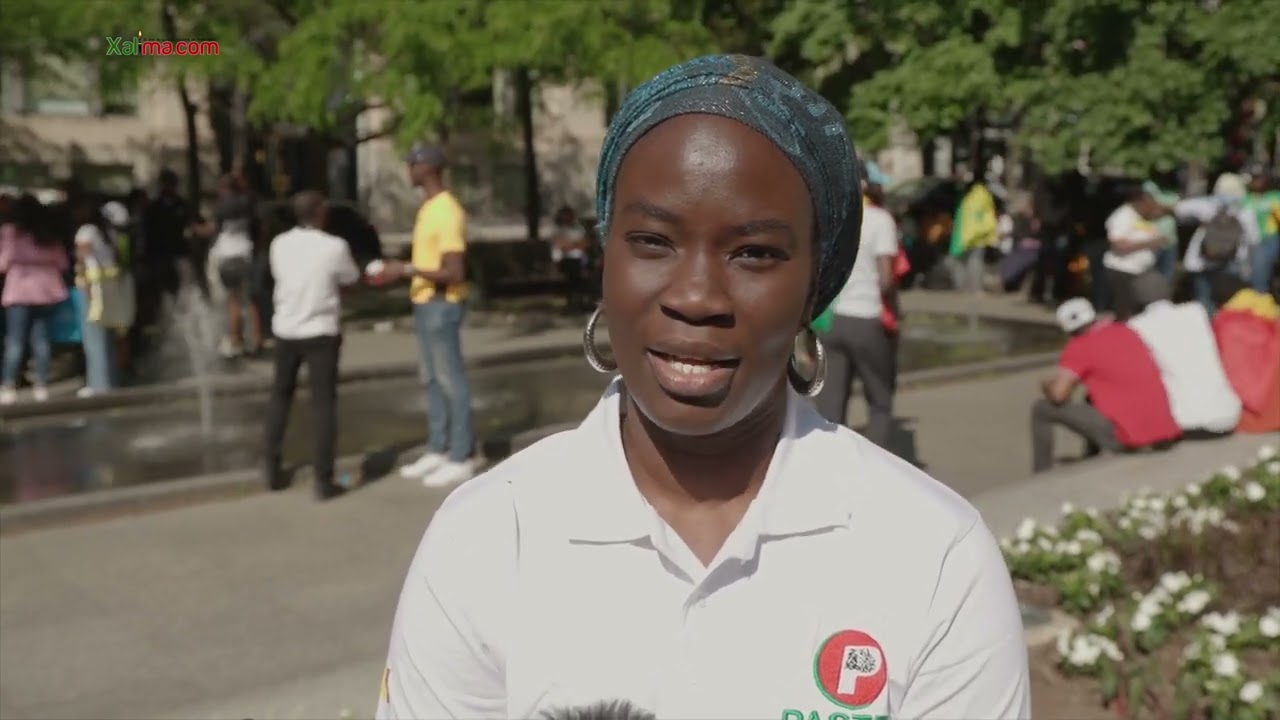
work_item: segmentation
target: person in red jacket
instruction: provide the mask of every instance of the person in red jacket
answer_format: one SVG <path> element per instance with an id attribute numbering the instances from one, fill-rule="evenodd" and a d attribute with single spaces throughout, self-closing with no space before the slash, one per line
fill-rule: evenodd
<path id="1" fill-rule="evenodd" d="M 1056 374 L 1042 382 L 1043 397 L 1033 404 L 1031 421 L 1033 454 L 1033 473 L 1051 469 L 1054 457 L 1054 425 L 1060 425 L 1083 437 L 1090 449 L 1103 449 L 1114 452 L 1151 446 L 1175 440 L 1181 436 L 1181 429 L 1173 416 L 1160 373 L 1153 356 L 1136 332 L 1122 323 L 1099 319 L 1091 303 L 1082 297 L 1064 302 L 1057 311 L 1058 323 L 1070 337 L 1061 355 Z M 1074 390 L 1082 382 L 1090 395 L 1088 402 L 1071 401 Z"/>
<path id="2" fill-rule="evenodd" d="M 1213 281 L 1213 301 L 1222 309 L 1211 320 L 1220 356 L 1229 381 L 1242 403 L 1243 407 L 1237 432 L 1262 433 L 1280 431 L 1280 320 L 1245 309 L 1231 309 L 1230 302 L 1237 293 L 1251 292 L 1244 280 L 1233 274 L 1222 273 Z"/>

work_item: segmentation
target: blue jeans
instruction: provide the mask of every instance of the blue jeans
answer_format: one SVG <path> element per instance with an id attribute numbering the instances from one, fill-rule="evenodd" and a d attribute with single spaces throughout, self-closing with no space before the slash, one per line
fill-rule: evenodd
<path id="1" fill-rule="evenodd" d="M 474 442 L 472 433 L 471 394 L 462 358 L 460 332 L 465 309 L 464 304 L 440 300 L 433 300 L 414 305 L 414 319 L 426 388 L 428 423 L 428 451 L 447 455 L 451 461 L 460 462 L 471 458 Z"/>
<path id="2" fill-rule="evenodd" d="M 114 385 L 114 334 L 111 328 L 91 322 L 85 316 L 82 323 L 82 346 L 85 358 L 86 378 L 85 386 L 99 392 L 111 390 Z"/>
<path id="3" fill-rule="evenodd" d="M 1269 292 L 1272 278 L 1277 262 L 1280 261 L 1280 235 L 1271 235 L 1263 238 L 1255 249 L 1251 261 L 1250 275 L 1251 287 L 1258 292 Z"/>
<path id="4" fill-rule="evenodd" d="M 3 359 L 2 384 L 11 387 L 16 386 L 29 340 L 33 359 L 37 385 L 42 386 L 48 384 L 51 355 L 51 346 L 49 336 L 49 324 L 55 305 L 14 305 L 5 308 L 6 333 Z"/>
<path id="5" fill-rule="evenodd" d="M 1177 244 L 1174 242 L 1155 251 L 1156 259 L 1156 268 L 1172 286 L 1176 269 L 1177 259 Z"/>

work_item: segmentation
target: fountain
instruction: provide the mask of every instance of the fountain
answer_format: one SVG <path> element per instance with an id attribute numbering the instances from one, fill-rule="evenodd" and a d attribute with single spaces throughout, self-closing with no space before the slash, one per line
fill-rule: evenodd
<path id="1" fill-rule="evenodd" d="M 184 341 L 192 373 L 192 381 L 195 385 L 199 412 L 201 436 L 210 437 L 214 430 L 213 402 L 210 370 L 217 346 L 217 330 L 211 309 L 201 296 L 199 289 L 191 283 L 184 283 L 179 291 L 177 300 L 169 321 L 178 325 Z"/>

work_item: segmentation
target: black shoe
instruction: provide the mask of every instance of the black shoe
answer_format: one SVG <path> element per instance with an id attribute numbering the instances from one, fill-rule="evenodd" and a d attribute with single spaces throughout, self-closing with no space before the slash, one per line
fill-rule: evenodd
<path id="1" fill-rule="evenodd" d="M 347 492 L 344 488 L 332 483 L 317 483 L 315 491 L 316 497 L 318 501 L 325 501 L 333 499 L 342 495 Z"/>
<path id="2" fill-rule="evenodd" d="M 264 473 L 265 485 L 270 492 L 278 492 L 286 490 L 292 485 L 291 480 L 289 476 L 277 471 L 271 471 L 269 470 Z"/>

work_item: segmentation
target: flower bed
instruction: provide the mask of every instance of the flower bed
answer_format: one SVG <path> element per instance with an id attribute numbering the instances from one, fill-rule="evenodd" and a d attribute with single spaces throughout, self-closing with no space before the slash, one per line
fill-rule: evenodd
<path id="1" fill-rule="evenodd" d="M 1028 519 L 1001 545 L 1022 602 L 1061 609 L 1079 621 L 1075 629 L 1063 632 L 1054 645 L 1031 650 L 1034 716 L 1039 719 L 1169 718 L 1173 720 L 1261 720 L 1280 717 L 1280 460 L 1274 447 L 1264 447 L 1246 468 L 1226 467 L 1211 478 L 1167 496 L 1141 492 L 1112 513 L 1065 506 L 1059 523 L 1045 526 Z"/>

